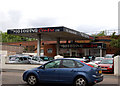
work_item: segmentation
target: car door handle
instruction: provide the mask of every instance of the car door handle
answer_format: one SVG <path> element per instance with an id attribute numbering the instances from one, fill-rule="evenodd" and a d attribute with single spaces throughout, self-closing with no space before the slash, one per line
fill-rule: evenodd
<path id="1" fill-rule="evenodd" d="M 58 70 L 53 70 L 54 72 Z"/>
<path id="2" fill-rule="evenodd" d="M 71 72 L 74 72 L 74 70 L 71 70 Z"/>

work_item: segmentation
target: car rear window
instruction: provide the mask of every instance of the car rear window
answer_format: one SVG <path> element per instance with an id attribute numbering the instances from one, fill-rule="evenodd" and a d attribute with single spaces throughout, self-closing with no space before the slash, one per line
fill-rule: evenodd
<path id="1" fill-rule="evenodd" d="M 103 59 L 101 62 L 101 64 L 113 64 L 113 60 L 111 59 Z"/>
<path id="2" fill-rule="evenodd" d="M 95 61 L 100 61 L 104 58 L 95 58 Z"/>

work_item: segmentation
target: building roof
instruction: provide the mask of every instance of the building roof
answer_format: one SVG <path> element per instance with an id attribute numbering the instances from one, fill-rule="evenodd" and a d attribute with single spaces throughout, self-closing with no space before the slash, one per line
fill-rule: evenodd
<path id="1" fill-rule="evenodd" d="M 88 40 L 86 39 L 91 40 L 92 40 L 95 38 L 91 36 L 82 32 L 81 32 L 71 29 L 68 28 L 63 26 L 59 26 L 61 27 L 48 27 L 38 28 L 34 28 L 20 29 L 11 29 L 7 30 L 8 35 L 9 34 L 21 36 L 33 38 L 37 38 L 40 33 L 42 40 L 45 40 L 56 41 L 57 38 L 60 38 L 60 40 Z"/>

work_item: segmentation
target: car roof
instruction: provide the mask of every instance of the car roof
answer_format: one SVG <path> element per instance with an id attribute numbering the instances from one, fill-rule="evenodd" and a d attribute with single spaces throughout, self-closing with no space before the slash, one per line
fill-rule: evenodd
<path id="1" fill-rule="evenodd" d="M 81 60 L 81 61 L 85 59 L 81 58 L 60 58 L 60 60 L 68 59 L 73 60 Z"/>
<path id="2" fill-rule="evenodd" d="M 113 56 L 115 54 L 106 54 L 106 56 Z"/>

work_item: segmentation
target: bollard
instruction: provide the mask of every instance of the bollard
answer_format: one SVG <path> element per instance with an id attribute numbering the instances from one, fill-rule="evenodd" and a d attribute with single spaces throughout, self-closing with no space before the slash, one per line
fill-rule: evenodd
<path id="1" fill-rule="evenodd" d="M 119 56 L 115 56 L 114 59 L 114 75 L 116 76 L 120 76 L 120 56 L 118 55 Z"/>

